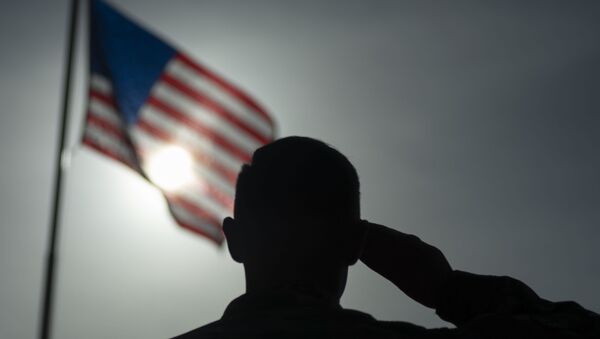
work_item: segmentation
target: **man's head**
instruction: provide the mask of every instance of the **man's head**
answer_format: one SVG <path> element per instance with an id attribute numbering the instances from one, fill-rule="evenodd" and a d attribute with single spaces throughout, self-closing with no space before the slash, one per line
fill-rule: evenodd
<path id="1" fill-rule="evenodd" d="M 268 279 L 275 285 L 279 279 L 281 283 L 301 283 L 333 285 L 327 288 L 335 290 L 328 292 L 341 295 L 347 272 L 347 266 L 357 261 L 362 235 L 359 225 L 360 213 L 359 180 L 355 169 L 344 155 L 320 141 L 304 137 L 289 137 L 278 140 L 259 149 L 254 153 L 251 164 L 244 165 L 238 178 L 235 203 L 234 219 L 227 218 L 223 224 L 232 257 L 245 265 L 247 280 L 258 280 L 258 284 L 264 284 L 263 280 Z"/>

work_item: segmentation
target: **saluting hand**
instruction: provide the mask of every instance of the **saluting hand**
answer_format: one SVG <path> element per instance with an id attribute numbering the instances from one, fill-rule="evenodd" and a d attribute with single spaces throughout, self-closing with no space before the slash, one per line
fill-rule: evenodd
<path id="1" fill-rule="evenodd" d="M 447 280 L 451 276 L 452 269 L 442 252 L 437 248 L 422 241 L 416 236 L 403 233 L 390 228 L 363 220 L 362 224 L 366 229 L 366 234 L 360 259 L 370 268 L 392 282 L 411 298 L 427 307 L 436 308 L 440 294 Z"/>

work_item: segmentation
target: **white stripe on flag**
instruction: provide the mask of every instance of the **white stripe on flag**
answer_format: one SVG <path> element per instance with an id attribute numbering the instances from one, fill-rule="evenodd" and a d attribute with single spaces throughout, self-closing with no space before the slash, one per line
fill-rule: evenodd
<path id="1" fill-rule="evenodd" d="M 164 82 L 159 82 L 152 91 L 152 95 L 171 106 L 177 109 L 182 113 L 198 121 L 207 127 L 216 131 L 221 135 L 228 139 L 233 141 L 237 145 L 246 151 L 251 154 L 254 150 L 263 145 L 250 136 L 244 131 L 231 124 L 226 120 L 202 106 L 191 100 L 176 89 Z"/>
<path id="2" fill-rule="evenodd" d="M 272 137 L 272 128 L 269 122 L 265 120 L 262 116 L 253 109 L 224 91 L 210 80 L 200 74 L 196 71 L 175 58 L 166 66 L 166 73 L 181 81 L 216 101 L 238 118 L 254 129 L 268 139 Z"/>
<path id="3" fill-rule="evenodd" d="M 198 216 L 189 212 L 186 208 L 175 202 L 171 202 L 171 210 L 174 216 L 181 221 L 186 224 L 197 229 L 207 233 L 216 239 L 222 238 L 222 234 L 219 225 L 213 225 L 213 223 L 206 220 L 203 220 Z"/>
<path id="4" fill-rule="evenodd" d="M 85 128 L 84 137 L 88 137 L 94 141 L 97 145 L 118 156 L 124 159 L 132 164 L 135 164 L 135 158 L 130 147 L 120 139 L 115 138 L 115 136 L 96 126 L 88 124 Z"/>
<path id="5" fill-rule="evenodd" d="M 118 114 L 112 106 L 108 105 L 103 101 L 93 97 L 90 97 L 89 106 L 89 111 L 93 112 L 96 115 L 108 121 L 112 124 L 120 128 L 124 125 Z"/>
<path id="6" fill-rule="evenodd" d="M 107 95 L 111 95 L 112 93 L 112 86 L 108 79 L 96 73 L 92 73 L 90 77 L 90 88 L 96 90 L 101 93 Z"/>
<path id="7" fill-rule="evenodd" d="M 214 215 L 215 219 L 221 221 L 225 217 L 231 215 L 231 211 L 229 209 L 225 208 L 216 202 L 212 199 L 208 197 L 199 190 L 186 188 L 177 193 L 177 195 L 182 197 L 203 209 L 209 214 Z"/>

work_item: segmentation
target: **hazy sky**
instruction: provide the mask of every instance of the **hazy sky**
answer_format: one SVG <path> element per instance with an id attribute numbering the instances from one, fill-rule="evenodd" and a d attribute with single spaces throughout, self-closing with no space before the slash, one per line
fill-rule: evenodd
<path id="1" fill-rule="evenodd" d="M 416 235 L 442 249 L 455 268 L 480 273 L 510 275 L 525 281 L 543 297 L 553 300 L 574 300 L 595 311 L 600 311 L 600 66 L 600 2 L 591 1 L 159 1 L 125 0 L 112 2 L 201 61 L 249 91 L 274 115 L 282 135 L 307 135 L 327 141 L 349 156 L 362 178 L 363 217 Z M 242 267 L 232 262 L 226 250 L 174 225 L 158 192 L 125 167 L 77 145 L 84 109 L 85 76 L 84 35 L 80 35 L 69 143 L 74 151 L 65 186 L 54 338 L 166 338 L 217 319 L 231 299 L 244 292 Z M 67 1 L 2 1 L 0 13 L 0 103 L 0 338 L 32 338 L 36 335 L 49 212 L 63 62 Z M 432 311 L 412 302 L 388 282 L 359 264 L 352 268 L 343 306 L 369 312 L 379 319 L 412 321 L 427 326 L 445 326 Z"/>

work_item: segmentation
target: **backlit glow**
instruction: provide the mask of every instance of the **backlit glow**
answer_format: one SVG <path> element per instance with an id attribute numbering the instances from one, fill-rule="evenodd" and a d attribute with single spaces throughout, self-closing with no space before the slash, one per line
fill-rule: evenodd
<path id="1" fill-rule="evenodd" d="M 194 180 L 193 163 L 191 155 L 184 149 L 178 146 L 168 146 L 161 149 L 151 156 L 147 168 L 147 173 L 150 180 L 159 187 L 164 190 L 171 192 L 179 190 L 189 184 Z"/>

